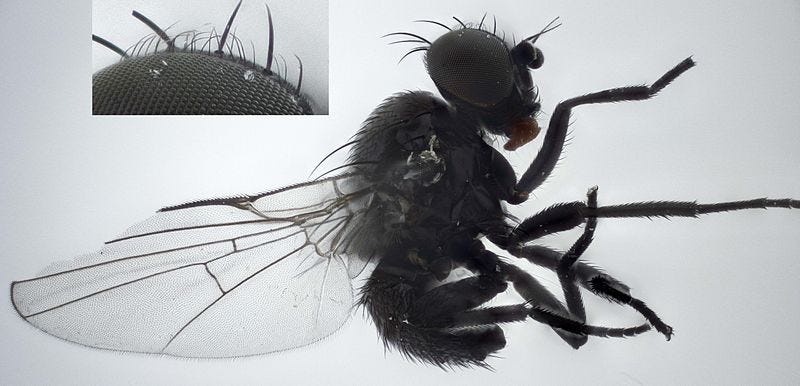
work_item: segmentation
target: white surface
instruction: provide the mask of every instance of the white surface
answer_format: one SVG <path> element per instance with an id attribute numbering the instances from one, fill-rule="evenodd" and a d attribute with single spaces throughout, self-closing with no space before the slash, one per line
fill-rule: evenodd
<path id="1" fill-rule="evenodd" d="M 500 2 L 422 1 L 373 4 L 339 0 L 330 6 L 330 117 L 90 117 L 90 3 L 71 6 L 17 1 L 0 2 L 2 36 L 8 37 L 0 65 L 4 90 L 0 113 L 5 117 L 0 142 L 2 283 L 31 276 L 53 261 L 92 250 L 163 205 L 212 196 L 257 191 L 302 180 L 326 152 L 345 142 L 383 97 L 404 89 L 434 89 L 417 54 L 396 65 L 406 49 L 378 37 L 393 31 L 412 31 L 434 38 L 442 29 L 410 21 L 425 18 L 447 22 L 451 15 L 477 22 L 486 10 L 496 14 L 500 27 L 519 36 L 535 32 L 557 15 L 565 24 L 539 41 L 547 60 L 534 77 L 542 92 L 544 111 L 551 111 L 558 100 L 608 87 L 649 82 L 690 54 L 699 64 L 651 101 L 579 108 L 573 118 L 572 141 L 554 176 L 529 204 L 512 210 L 524 216 L 554 202 L 582 199 L 587 187 L 599 184 L 601 204 L 654 199 L 697 199 L 704 202 L 759 197 L 800 197 L 799 163 L 800 81 L 800 5 L 791 1 L 760 4 L 744 1 L 707 4 L 685 1 L 656 5 L 630 1 L 599 4 L 507 1 Z M 800 339 L 795 331 L 800 312 L 796 294 L 800 272 L 800 211 L 775 210 L 703 216 L 700 220 L 602 220 L 588 257 L 627 283 L 677 331 L 671 343 L 654 333 L 626 340 L 592 339 L 582 350 L 574 351 L 535 321 L 506 327 L 509 346 L 490 362 L 496 371 L 476 370 L 445 371 L 408 362 L 396 353 L 385 353 L 373 327 L 358 313 L 340 333 L 316 345 L 275 355 L 235 360 L 188 360 L 100 351 L 66 343 L 41 333 L 18 318 L 7 299 L 0 313 L 0 384 L 196 383 L 341 384 L 787 384 L 800 382 L 800 369 L 795 358 Z M 633 311 L 594 300 L 588 310 L 592 322 L 625 325 L 641 320 Z M 509 156 L 519 169 L 534 156 L 538 141 Z M 546 239 L 548 245 L 566 247 L 575 235 Z M 213 17 L 225 21 L 229 10 Z"/>

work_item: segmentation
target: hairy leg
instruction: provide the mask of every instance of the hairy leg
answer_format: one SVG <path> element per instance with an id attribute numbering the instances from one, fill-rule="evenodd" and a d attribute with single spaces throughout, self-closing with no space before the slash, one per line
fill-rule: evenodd
<path id="1" fill-rule="evenodd" d="M 558 104 L 553 112 L 541 149 L 531 164 L 521 177 L 515 187 L 514 196 L 507 202 L 514 204 L 524 202 L 528 197 L 529 193 L 542 184 L 551 173 L 560 157 L 566 138 L 571 112 L 574 107 L 588 104 L 607 103 L 625 101 L 644 100 L 652 97 L 683 73 L 695 65 L 691 58 L 687 58 L 666 73 L 650 86 L 631 86 L 609 89 L 569 99 Z"/>

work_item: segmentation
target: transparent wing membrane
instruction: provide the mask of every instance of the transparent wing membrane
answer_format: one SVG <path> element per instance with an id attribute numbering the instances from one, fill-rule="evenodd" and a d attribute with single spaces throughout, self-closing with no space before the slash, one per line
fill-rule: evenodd
<path id="1" fill-rule="evenodd" d="M 260 354 L 303 346 L 329 335 L 338 329 L 349 317 L 353 303 L 351 279 L 365 267 L 366 259 L 348 255 L 347 246 L 358 233 L 357 225 L 366 208 L 369 192 L 357 175 L 344 175 L 288 187 L 253 196 L 206 200 L 165 208 L 149 219 L 130 228 L 97 252 L 54 264 L 33 278 L 12 283 L 12 300 L 19 314 L 33 325 L 53 335 L 84 345 L 108 349 L 197 357 L 231 357 Z"/>

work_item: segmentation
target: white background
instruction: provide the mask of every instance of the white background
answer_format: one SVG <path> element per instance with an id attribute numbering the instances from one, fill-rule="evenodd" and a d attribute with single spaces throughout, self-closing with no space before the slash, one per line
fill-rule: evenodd
<path id="1" fill-rule="evenodd" d="M 89 251 L 164 205 L 213 196 L 259 191 L 303 180 L 323 154 L 346 141 L 383 97 L 404 89 L 434 89 L 417 54 L 396 65 L 407 49 L 379 37 L 393 31 L 413 31 L 434 39 L 443 30 L 411 21 L 426 18 L 451 24 L 450 15 L 477 22 L 486 11 L 497 16 L 499 27 L 518 36 L 533 34 L 557 15 L 565 25 L 539 40 L 547 62 L 533 75 L 542 92 L 544 112 L 550 112 L 558 100 L 608 87 L 650 82 L 690 54 L 699 63 L 652 101 L 580 107 L 573 116 L 572 140 L 553 177 L 528 204 L 511 210 L 522 217 L 554 202 L 580 200 L 589 186 L 599 184 L 601 205 L 655 199 L 716 201 L 763 197 L 799 197 L 800 47 L 800 5 L 793 1 L 701 3 L 675 0 L 662 5 L 631 1 L 587 5 L 583 2 L 500 1 L 495 5 L 474 1 L 336 2 L 330 5 L 330 116 L 304 117 L 91 117 L 91 44 L 92 26 L 89 2 L 54 3 L 4 0 L 0 5 L 3 55 L 0 59 L 3 127 L 0 131 L 0 207 L 1 283 L 28 277 L 53 261 Z M 490 362 L 495 372 L 479 369 L 449 371 L 408 362 L 395 352 L 385 353 L 373 327 L 359 313 L 336 335 L 315 345 L 285 353 L 235 360 L 190 360 L 89 349 L 52 338 L 20 320 L 6 299 L 0 309 L 0 384 L 107 384 L 112 383 L 411 384 L 787 384 L 800 382 L 797 283 L 800 272 L 800 211 L 773 209 L 704 216 L 699 220 L 602 220 L 587 258 L 623 280 L 677 330 L 671 343 L 654 333 L 626 340 L 594 339 L 575 352 L 547 328 L 532 321 L 506 327 L 509 346 Z M 621 325 L 637 324 L 642 319 L 630 310 L 591 300 L 588 312 L 591 323 Z M 186 6 L 210 16 L 206 21 L 223 24 L 235 2 Z M 540 140 L 508 156 L 520 170 L 532 159 Z M 566 248 L 576 234 L 546 239 L 545 244 Z M 142 27 L 128 19 L 120 28 Z M 247 0 L 246 5 L 260 10 L 260 2 Z M 547 284 L 554 278 L 539 274 Z"/>

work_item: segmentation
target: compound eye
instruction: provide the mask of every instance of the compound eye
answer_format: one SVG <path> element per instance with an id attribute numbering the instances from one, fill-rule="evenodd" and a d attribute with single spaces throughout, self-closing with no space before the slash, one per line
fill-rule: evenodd
<path id="1" fill-rule="evenodd" d="M 432 43 L 426 54 L 426 65 L 429 74 L 438 88 L 471 104 L 483 107 L 491 107 L 510 95 L 514 84 L 513 73 L 513 66 L 507 45 L 498 37 L 488 32 L 476 29 L 461 29 L 446 33 Z"/>

